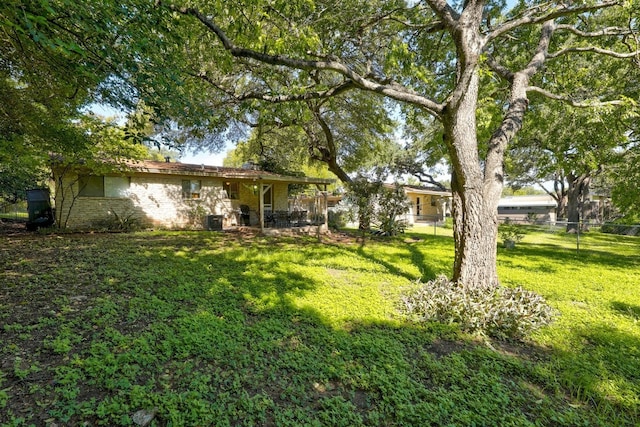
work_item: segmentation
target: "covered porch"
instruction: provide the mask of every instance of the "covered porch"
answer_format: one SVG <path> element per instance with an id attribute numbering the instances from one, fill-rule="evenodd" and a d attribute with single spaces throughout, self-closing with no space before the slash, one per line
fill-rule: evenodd
<path id="1" fill-rule="evenodd" d="M 241 180 L 235 181 L 231 179 L 226 179 L 223 186 L 226 197 L 226 206 L 222 209 L 221 222 L 222 227 L 206 227 L 210 229 L 233 229 L 241 227 L 248 227 L 258 229 L 262 231 L 277 229 L 290 229 L 306 232 L 311 227 L 328 230 L 327 194 L 327 185 L 333 182 L 332 180 L 303 177 L 281 177 L 274 179 L 263 180 L 259 179 L 248 182 Z M 311 204 L 301 204 L 296 202 L 296 198 L 290 196 L 290 189 L 292 185 L 304 185 L 309 187 L 307 199 L 314 200 Z"/>

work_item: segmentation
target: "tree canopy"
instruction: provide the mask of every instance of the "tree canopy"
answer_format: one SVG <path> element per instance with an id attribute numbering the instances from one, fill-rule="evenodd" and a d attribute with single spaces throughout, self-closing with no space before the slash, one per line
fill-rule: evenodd
<path id="1" fill-rule="evenodd" d="M 272 106 L 330 99 L 348 99 L 356 92 L 373 94 L 398 103 L 400 113 L 407 121 L 428 116 L 442 124 L 441 146 L 447 151 L 452 170 L 455 255 L 453 279 L 477 286 L 495 286 L 498 282 L 496 268 L 497 206 L 504 179 L 504 154 L 521 127 L 533 94 L 574 107 L 620 105 L 630 102 L 618 88 L 590 84 L 590 76 L 613 72 L 615 64 L 638 60 L 639 4 L 636 0 L 568 3 L 521 1 L 508 11 L 502 1 L 473 0 L 449 4 L 442 0 L 409 1 L 257 0 L 250 3 L 228 2 L 158 0 L 154 3 L 138 0 L 113 2 L 66 4 L 48 1 L 43 27 L 54 26 L 76 32 L 77 46 L 100 57 L 110 70 L 110 78 L 103 81 L 103 91 L 123 102 L 145 101 L 159 118 L 169 118 L 182 129 L 188 129 L 195 140 L 213 146 L 247 131 L 241 124 Z M 74 29 L 78 18 L 86 24 L 94 22 L 87 36 Z M 592 59 L 600 56 L 617 60 L 600 62 Z"/>

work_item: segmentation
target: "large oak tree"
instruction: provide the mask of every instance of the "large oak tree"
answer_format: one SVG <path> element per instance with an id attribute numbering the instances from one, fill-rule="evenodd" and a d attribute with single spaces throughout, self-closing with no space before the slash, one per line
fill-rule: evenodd
<path id="1" fill-rule="evenodd" d="M 447 150 L 452 171 L 455 256 L 452 278 L 478 287 L 498 285 L 496 262 L 497 206 L 503 184 L 503 161 L 508 145 L 521 128 L 531 92 L 574 106 L 618 104 L 620 94 L 603 87 L 564 85 L 554 77 L 558 71 L 575 66 L 571 58 L 605 56 L 621 61 L 638 59 L 638 2 L 613 0 L 558 3 L 522 1 L 505 13 L 505 3 L 479 0 L 449 3 L 443 0 L 406 1 L 400 0 L 258 0 L 247 2 L 157 0 L 155 4 L 139 0 L 128 0 L 102 3 L 91 10 L 104 33 L 98 50 L 85 40 L 90 52 L 103 52 L 104 61 L 123 84 L 109 86 L 121 96 L 144 100 L 161 117 L 172 117 L 176 123 L 201 132 L 221 135 L 243 116 L 257 112 L 268 103 L 298 102 L 348 96 L 351 91 L 367 91 L 401 104 L 400 114 L 425 114 L 442 123 L 442 144 Z M 491 108 L 501 116 L 492 129 L 480 129 L 478 107 Z M 576 69 L 576 82 L 598 64 L 589 62 L 587 69 Z M 63 16 L 55 20 L 57 26 L 73 25 L 73 18 Z M 85 13 L 93 2 L 81 2 L 80 10 Z"/>
<path id="2" fill-rule="evenodd" d="M 523 2 L 505 15 L 502 3 L 471 1 L 453 5 L 441 0 L 415 2 L 393 1 L 309 1 L 289 2 L 257 1 L 247 5 L 243 3 L 180 2 L 160 1 L 158 6 L 172 13 L 170 22 L 182 31 L 193 35 L 187 44 L 199 61 L 189 63 L 194 76 L 217 90 L 219 94 L 239 101 L 272 102 L 293 102 L 341 95 L 352 90 L 369 91 L 419 109 L 443 123 L 443 138 L 452 168 L 452 179 L 455 251 L 453 279 L 479 286 L 498 285 L 496 265 L 497 205 L 503 185 L 503 159 L 509 143 L 521 128 L 531 92 L 578 106 L 592 103 L 615 104 L 619 94 L 584 86 L 579 93 L 566 93 L 553 80 L 554 67 L 566 66 L 562 59 L 575 55 L 604 55 L 621 60 L 632 59 L 638 55 L 637 35 L 637 3 L 616 1 L 565 3 Z M 504 99 L 495 101 L 503 107 L 501 120 L 486 139 L 478 140 L 477 111 L 487 81 L 502 84 Z"/>

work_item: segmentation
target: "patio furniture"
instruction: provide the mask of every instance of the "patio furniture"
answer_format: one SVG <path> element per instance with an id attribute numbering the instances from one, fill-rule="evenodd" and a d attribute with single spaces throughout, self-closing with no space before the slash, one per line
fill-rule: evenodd
<path id="1" fill-rule="evenodd" d="M 299 216 L 300 218 L 300 212 L 297 210 L 295 210 L 290 213 L 290 224 L 293 226 L 298 226 Z"/>
<path id="2" fill-rule="evenodd" d="M 274 215 L 275 227 L 280 228 L 285 228 L 290 227 L 290 217 L 288 212 L 286 211 L 275 211 Z"/>
<path id="3" fill-rule="evenodd" d="M 298 223 L 297 221 L 298 226 L 301 226 L 308 225 L 307 217 L 308 213 L 308 211 L 306 210 L 300 210 L 302 211 L 298 211 Z"/>
<path id="4" fill-rule="evenodd" d="M 269 210 L 265 210 L 264 215 L 264 225 L 265 227 L 274 226 L 276 225 L 275 217 L 273 211 Z"/>
<path id="5" fill-rule="evenodd" d="M 241 220 L 241 224 L 246 226 L 250 226 L 250 209 L 248 205 L 240 205 L 240 209 L 241 213 L 240 214 Z"/>

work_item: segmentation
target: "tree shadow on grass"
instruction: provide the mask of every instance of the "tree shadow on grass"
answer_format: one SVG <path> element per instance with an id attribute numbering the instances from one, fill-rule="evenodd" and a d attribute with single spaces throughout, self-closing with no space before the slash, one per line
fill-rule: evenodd
<path id="1" fill-rule="evenodd" d="M 637 336 L 625 332 L 611 325 L 602 325 L 586 328 L 578 328 L 574 330 L 573 334 L 581 339 L 581 343 L 574 346 L 570 352 L 563 352 L 559 358 L 561 381 L 565 382 L 570 392 L 584 400 L 591 400 L 595 405 L 611 404 L 613 408 L 618 408 L 619 414 L 612 413 L 612 419 L 615 425 L 615 417 L 627 414 L 629 420 L 633 420 L 637 424 L 640 420 L 640 341 Z"/>
<path id="2" fill-rule="evenodd" d="M 356 247 L 350 247 L 347 249 L 355 255 L 382 266 L 390 273 L 407 279 L 411 281 L 418 279 L 422 281 L 426 281 L 434 279 L 438 274 L 442 274 L 443 270 L 425 257 L 429 245 L 434 244 L 439 246 L 446 242 L 448 247 L 452 239 L 442 236 L 432 236 L 416 235 L 420 237 L 405 242 L 400 246 L 403 250 L 393 257 L 390 258 L 386 255 L 377 255 L 373 250 L 371 245 L 367 246 L 361 244 Z M 417 278 L 415 274 L 409 273 L 397 267 L 395 259 L 410 259 L 412 264 L 419 270 L 420 274 Z M 376 244 L 384 244 L 384 240 L 377 239 Z M 450 274 L 450 270 L 445 273 Z"/>
<path id="3" fill-rule="evenodd" d="M 618 301 L 613 301 L 611 304 L 611 308 L 617 312 L 621 314 L 629 317 L 634 320 L 640 320 L 640 306 L 626 303 Z"/>
<path id="4" fill-rule="evenodd" d="M 634 256 L 620 256 L 613 251 L 609 252 L 591 249 L 581 249 L 578 251 L 551 244 L 531 244 L 521 243 L 515 251 L 501 251 L 502 258 L 510 258 L 525 257 L 529 260 L 534 260 L 542 262 L 546 260 L 550 260 L 566 262 L 567 267 L 573 265 L 578 267 L 584 264 L 594 264 L 604 266 L 602 267 L 626 268 L 640 264 L 640 255 Z"/>
<path id="5" fill-rule="evenodd" d="M 63 297 L 43 326 L 48 336 L 23 337 L 7 328 L 2 329 L 3 356 L 23 355 L 17 368 L 3 364 L 2 389 L 10 388 L 9 406 L 13 414 L 30 416 L 29 422 L 42 425 L 50 419 L 65 424 L 130 424 L 132 414 L 138 410 L 154 412 L 156 425 L 471 425 L 524 425 L 536 421 L 545 424 L 551 416 L 566 420 L 558 425 L 584 424 L 595 419 L 589 408 L 573 408 L 546 387 L 547 378 L 538 374 L 535 364 L 548 356 L 536 351 L 497 352 L 481 345 L 460 341 L 450 327 L 382 319 L 370 321 L 356 320 L 338 327 L 329 314 L 297 301 L 319 289 L 319 281 L 287 268 L 284 264 L 313 257 L 314 247 L 304 249 L 282 241 L 265 240 L 255 243 L 201 233 L 83 238 L 65 238 L 62 247 L 80 252 L 68 259 L 60 257 L 55 264 L 32 264 L 33 272 L 42 278 L 37 283 L 19 282 L 30 289 L 44 286 L 58 290 Z M 94 269 L 88 277 L 76 273 L 76 282 L 61 287 L 58 274 L 73 268 Z M 18 376 L 30 366 L 22 362 L 35 362 L 47 376 L 34 372 Z M 393 273 L 393 264 L 375 257 L 370 259 Z M 29 345 L 33 359 L 26 361 L 22 349 Z M 285 254 L 270 256 L 276 242 Z M 408 249 L 411 256 L 424 263 L 424 258 Z M 27 391 L 41 388 L 34 398 Z M 25 248 L 37 257 L 38 249 Z M 320 257 L 331 257 L 330 250 Z M 355 252 L 354 256 L 372 257 Z"/>

